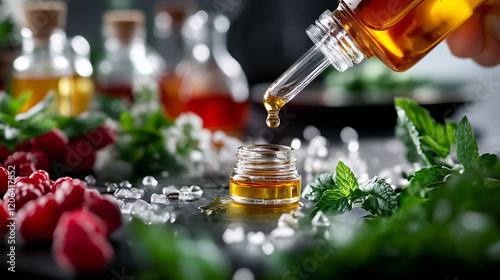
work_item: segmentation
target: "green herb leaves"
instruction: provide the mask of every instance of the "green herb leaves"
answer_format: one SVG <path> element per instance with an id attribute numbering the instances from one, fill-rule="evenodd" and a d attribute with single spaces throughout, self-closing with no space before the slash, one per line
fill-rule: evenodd
<path id="1" fill-rule="evenodd" d="M 310 190 L 303 196 L 309 199 L 317 202 L 311 214 L 314 216 L 320 211 L 326 214 L 338 214 L 352 209 L 354 202 L 363 201 L 361 206 L 375 215 L 388 215 L 395 211 L 397 207 L 397 203 L 396 194 L 390 185 L 380 178 L 375 178 L 367 182 L 360 188 L 357 180 L 351 169 L 340 160 L 334 173 L 326 173 L 322 174 L 305 189 Z M 319 192 L 322 195 L 318 196 Z"/>
<path id="2" fill-rule="evenodd" d="M 453 124 L 451 123 L 444 126 L 435 122 L 428 110 L 421 107 L 412 100 L 401 98 L 396 98 L 395 104 L 398 117 L 396 129 L 396 137 L 403 141 L 407 149 L 407 157 L 410 162 L 419 163 L 427 167 L 437 164 L 449 165 L 450 160 L 448 156 L 454 140 L 453 133 Z"/>
<path id="3" fill-rule="evenodd" d="M 363 202 L 362 207 L 370 212 L 374 215 L 387 216 L 391 214 L 396 210 L 397 206 L 397 198 L 396 194 L 389 183 L 385 182 L 386 181 L 377 177 L 367 182 L 362 186 L 362 190 L 368 195 Z"/>
<path id="4" fill-rule="evenodd" d="M 56 126 L 55 122 L 50 116 L 49 108 L 53 106 L 55 97 L 53 93 L 51 92 L 41 101 L 25 113 L 19 113 L 22 107 L 28 100 L 31 94 L 28 92 L 16 99 L 6 93 L 0 94 L 0 118 L 2 121 L 0 124 L 0 143 L 12 152 L 18 143 L 25 140 L 30 139 L 45 133 Z"/>

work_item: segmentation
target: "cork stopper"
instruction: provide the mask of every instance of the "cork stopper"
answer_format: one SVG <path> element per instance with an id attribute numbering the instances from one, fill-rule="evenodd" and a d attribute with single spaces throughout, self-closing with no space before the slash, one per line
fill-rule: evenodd
<path id="1" fill-rule="evenodd" d="M 65 29 L 67 10 L 66 3 L 58 1 L 38 1 L 36 2 L 27 2 L 23 3 L 23 7 L 25 19 L 25 26 L 31 30 L 34 38 L 44 39 L 48 39 L 55 29 Z"/>
<path id="2" fill-rule="evenodd" d="M 111 10 L 104 13 L 103 17 L 104 27 L 104 34 L 107 36 L 116 36 L 122 44 L 126 44 L 130 43 L 133 38 L 137 36 L 144 36 L 145 22 L 145 16 L 143 12 L 139 10 Z"/>
<path id="3" fill-rule="evenodd" d="M 158 16 L 162 14 L 168 14 L 170 18 L 171 22 L 170 22 L 173 28 L 180 28 L 185 20 L 196 11 L 197 7 L 197 3 L 193 1 L 181 1 L 165 2 L 161 1 L 156 3 L 154 10 L 154 14 Z"/>

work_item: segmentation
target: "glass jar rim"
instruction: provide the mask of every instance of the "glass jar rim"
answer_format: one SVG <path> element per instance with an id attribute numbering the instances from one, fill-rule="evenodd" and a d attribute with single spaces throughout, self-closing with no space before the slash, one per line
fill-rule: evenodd
<path id="1" fill-rule="evenodd" d="M 279 153 L 293 151 L 295 150 L 291 147 L 282 145 L 274 144 L 252 144 L 248 145 L 239 146 L 238 151 L 258 152 L 265 153 Z"/>

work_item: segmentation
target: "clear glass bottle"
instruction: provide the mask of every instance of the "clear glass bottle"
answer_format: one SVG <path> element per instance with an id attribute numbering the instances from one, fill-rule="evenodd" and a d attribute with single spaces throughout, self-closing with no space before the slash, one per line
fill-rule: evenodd
<path id="1" fill-rule="evenodd" d="M 295 150 L 287 146 L 267 144 L 260 145 L 246 145 L 239 148 L 236 155 L 237 161 L 233 171 L 230 175 L 230 195 L 233 201 L 240 203 L 249 204 L 271 205 L 290 204 L 298 202 L 300 197 L 301 179 L 296 166 Z"/>
<path id="2" fill-rule="evenodd" d="M 93 67 L 90 61 L 90 45 L 84 37 L 78 35 L 69 40 L 68 50 L 70 54 L 74 72 L 73 76 L 74 90 L 72 101 L 72 107 L 73 109 L 72 114 L 75 116 L 87 111 L 91 105 L 95 91 L 95 86 L 93 78 Z"/>
<path id="3" fill-rule="evenodd" d="M 173 119 L 177 118 L 181 113 L 185 111 L 184 104 L 181 100 L 179 94 L 179 90 L 183 75 L 186 69 L 186 61 L 183 61 L 190 50 L 183 37 L 182 32 L 182 27 L 189 16 L 191 16 L 196 10 L 196 2 L 190 1 L 179 1 L 169 2 L 161 1 L 156 4 L 155 9 L 153 36 L 153 46 L 155 47 L 166 62 L 166 68 L 159 78 L 159 86 L 160 98 L 165 114 Z"/>
<path id="4" fill-rule="evenodd" d="M 264 106 L 268 112 L 267 125 L 271 127 L 277 127 L 279 123 L 278 113 L 281 107 L 294 97 L 331 64 L 341 73 L 366 58 L 376 57 L 392 70 L 401 72 L 409 69 L 419 61 L 461 24 L 466 21 L 485 0 L 400 0 L 396 1 L 378 0 L 340 0 L 338 8 L 333 12 L 325 11 L 314 24 L 307 29 L 307 33 L 315 45 L 287 70 L 269 87 L 264 96 Z"/>
<path id="5" fill-rule="evenodd" d="M 202 118 L 205 128 L 213 131 L 220 130 L 234 136 L 241 136 L 248 122 L 250 105 L 249 100 L 249 91 L 246 77 L 240 65 L 229 53 L 226 46 L 226 39 L 230 24 L 228 18 L 222 15 L 210 14 L 200 11 L 190 17 L 184 27 L 183 34 L 186 40 L 192 45 L 189 64 L 189 71 L 182 80 L 180 91 L 181 100 L 185 103 L 186 111 L 194 112 Z"/>
<path id="6" fill-rule="evenodd" d="M 146 84 L 152 86 L 164 65 L 163 59 L 146 44 L 145 16 L 143 12 L 139 10 L 111 10 L 104 13 L 103 18 L 103 34 L 105 39 L 104 46 L 105 51 L 103 57 L 97 62 L 96 77 L 96 85 L 98 93 L 114 97 L 121 98 L 128 102 L 133 102 L 133 92 L 140 89 L 141 85 Z"/>
<path id="7" fill-rule="evenodd" d="M 12 76 L 12 96 L 18 97 L 27 91 L 31 92 L 31 97 L 21 110 L 23 112 L 34 106 L 39 102 L 51 91 L 56 92 L 56 101 L 57 107 L 60 113 L 65 116 L 72 116 L 72 106 L 73 82 L 72 76 L 73 72 L 71 63 L 65 51 L 66 39 L 66 35 L 64 29 L 66 19 L 67 9 L 65 2 L 53 1 L 47 1 L 45 2 L 26 2 L 23 6 L 25 18 L 25 27 L 21 30 L 22 40 L 22 53 L 14 60 Z"/>

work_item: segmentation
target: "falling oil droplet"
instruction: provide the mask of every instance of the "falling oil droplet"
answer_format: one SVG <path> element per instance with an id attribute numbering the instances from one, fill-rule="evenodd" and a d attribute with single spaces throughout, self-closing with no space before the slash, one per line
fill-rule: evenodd
<path id="1" fill-rule="evenodd" d="M 277 114 L 269 114 L 266 120 L 266 122 L 267 126 L 271 128 L 275 128 L 279 126 L 280 122 L 280 120 Z"/>

